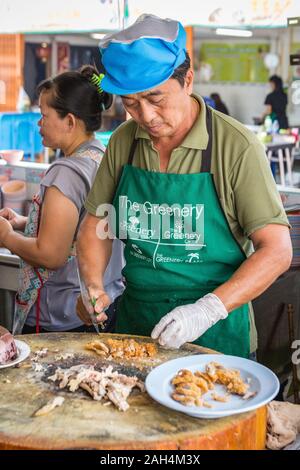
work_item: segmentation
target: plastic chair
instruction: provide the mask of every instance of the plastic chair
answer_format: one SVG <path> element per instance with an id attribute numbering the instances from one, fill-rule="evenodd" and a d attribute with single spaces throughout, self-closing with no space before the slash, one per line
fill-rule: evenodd
<path id="1" fill-rule="evenodd" d="M 269 161 L 271 165 L 275 163 L 279 164 L 280 179 L 280 183 L 282 186 L 286 186 L 285 172 L 285 168 L 284 164 L 286 164 L 287 169 L 287 173 L 290 185 L 293 185 L 292 169 L 293 163 L 293 150 L 296 144 L 292 143 L 288 143 L 284 144 L 267 144 L 267 156 Z"/>
<path id="2" fill-rule="evenodd" d="M 30 112 L 19 113 L 21 112 L 12 113 L 8 112 L 9 113 L 0 113 L 0 148 L 5 149 L 11 149 L 15 148 L 24 150 L 27 155 L 29 154 L 31 158 L 34 158 L 35 153 L 39 153 L 43 152 L 42 140 L 39 133 L 38 122 L 41 116 L 40 113 Z"/>

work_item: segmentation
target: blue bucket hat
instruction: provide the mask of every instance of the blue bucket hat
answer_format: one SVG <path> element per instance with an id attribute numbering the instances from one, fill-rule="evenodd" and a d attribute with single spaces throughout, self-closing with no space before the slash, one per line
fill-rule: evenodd
<path id="1" fill-rule="evenodd" d="M 158 86 L 169 79 L 173 74 L 174 70 L 186 60 L 186 33 L 180 22 L 169 19 L 162 19 L 154 15 L 144 14 L 139 17 L 133 25 L 119 32 L 105 36 L 99 43 L 100 51 L 102 55 L 102 62 L 106 72 L 101 84 L 103 90 L 112 94 L 123 95 L 138 93 Z"/>

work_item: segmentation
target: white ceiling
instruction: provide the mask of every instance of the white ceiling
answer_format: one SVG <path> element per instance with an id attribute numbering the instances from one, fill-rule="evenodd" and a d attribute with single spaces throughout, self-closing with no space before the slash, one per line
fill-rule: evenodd
<path id="1" fill-rule="evenodd" d="M 253 34 L 252 38 L 268 39 L 272 39 L 276 38 L 288 29 L 286 28 L 273 28 L 275 29 L 269 28 L 268 29 L 262 28 L 257 28 L 253 30 Z M 212 39 L 221 38 L 221 36 L 216 36 L 215 28 L 211 28 L 199 27 L 195 26 L 194 29 L 194 37 L 196 40 L 205 38 Z M 249 38 L 246 39 L 249 41 Z"/>

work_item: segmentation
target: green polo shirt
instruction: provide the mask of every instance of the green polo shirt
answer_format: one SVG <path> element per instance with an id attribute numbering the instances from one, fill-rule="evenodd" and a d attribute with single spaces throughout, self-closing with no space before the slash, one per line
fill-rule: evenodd
<path id="1" fill-rule="evenodd" d="M 259 142 L 255 135 L 236 120 L 212 109 L 212 165 L 211 170 L 213 174 L 216 188 L 219 198 L 233 235 L 249 256 L 253 250 L 252 244 L 249 236 L 258 229 L 270 224 L 276 224 L 289 225 L 276 185 L 269 166 L 263 145 Z M 153 145 L 149 135 L 139 126 L 133 120 L 129 120 L 120 126 L 111 137 L 85 205 L 88 212 L 95 215 L 98 206 L 105 203 L 112 203 L 122 168 L 128 161 L 130 148 L 134 138 L 138 139 L 133 165 L 149 171 L 160 172 L 159 155 Z M 199 172 L 201 167 L 202 150 L 206 148 L 208 143 L 208 135 L 206 127 L 206 110 L 204 101 L 199 95 L 193 95 L 199 102 L 201 111 L 194 125 L 179 147 L 173 150 L 168 164 L 167 173 L 190 174 Z M 255 335 L 252 334 L 252 350 L 255 349 Z"/>

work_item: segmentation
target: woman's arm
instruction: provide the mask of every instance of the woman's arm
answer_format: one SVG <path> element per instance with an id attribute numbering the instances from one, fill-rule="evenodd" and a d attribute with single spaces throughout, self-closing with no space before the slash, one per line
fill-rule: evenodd
<path id="1" fill-rule="evenodd" d="M 101 237 L 100 232 L 104 233 L 108 230 L 108 225 L 106 219 L 102 219 L 87 213 L 81 225 L 79 230 L 77 247 L 78 263 L 82 281 L 85 285 L 91 299 L 94 297 L 97 301 L 94 307 L 95 312 L 99 314 L 95 319 L 100 322 L 107 318 L 105 314 L 100 312 L 111 304 L 111 300 L 106 293 L 103 281 L 105 271 L 110 259 L 112 251 L 112 245 L 113 241 L 111 237 Z M 77 312 L 82 321 L 89 325 L 90 322 L 89 313 L 82 308 L 78 308 Z"/>
<path id="2" fill-rule="evenodd" d="M 41 211 L 41 218 L 38 238 L 30 238 L 14 232 L 10 224 L 4 218 L 0 222 L 0 240 L 4 246 L 33 266 L 40 266 L 55 270 L 64 265 L 67 260 L 73 240 L 79 217 L 78 210 L 73 202 L 55 187 L 49 187 L 46 191 Z M 9 225 L 4 228 L 4 221 Z"/>

